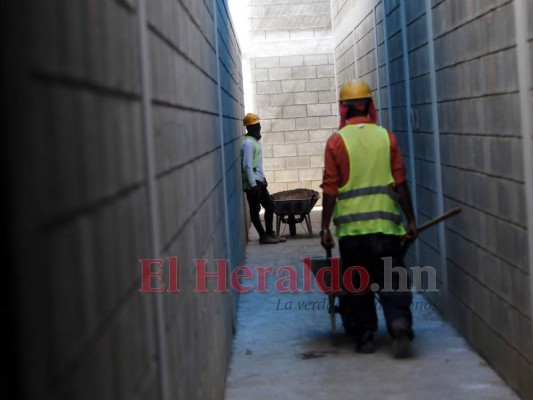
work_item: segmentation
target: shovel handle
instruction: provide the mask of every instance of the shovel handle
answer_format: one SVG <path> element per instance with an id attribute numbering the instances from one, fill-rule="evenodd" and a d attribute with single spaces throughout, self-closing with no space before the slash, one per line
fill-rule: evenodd
<path id="1" fill-rule="evenodd" d="M 432 220 L 431 220 L 417 228 L 419 233 L 437 224 L 442 221 L 447 219 L 461 212 L 463 210 L 462 209 L 458 207 L 451 210 Z"/>

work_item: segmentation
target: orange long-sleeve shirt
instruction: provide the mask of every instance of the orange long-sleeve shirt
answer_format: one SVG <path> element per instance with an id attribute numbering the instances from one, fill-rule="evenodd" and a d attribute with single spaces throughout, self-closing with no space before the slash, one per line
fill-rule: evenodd
<path id="1" fill-rule="evenodd" d="M 333 196 L 337 196 L 339 188 L 345 185 L 349 179 L 350 165 L 348 153 L 342 137 L 338 133 L 334 133 L 327 141 L 325 152 L 325 163 L 322 187 L 324 194 Z M 397 139 L 393 133 L 388 130 L 390 146 L 391 171 L 396 184 L 403 183 L 406 179 L 406 174 L 401 153 Z M 347 124 L 373 123 L 366 117 L 355 117 L 348 120 Z"/>

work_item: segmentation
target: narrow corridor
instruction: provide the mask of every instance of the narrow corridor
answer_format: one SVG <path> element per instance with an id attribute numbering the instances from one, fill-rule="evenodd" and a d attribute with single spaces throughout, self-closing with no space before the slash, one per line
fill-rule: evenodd
<path id="1" fill-rule="evenodd" d="M 365 355 L 355 353 L 352 341 L 341 332 L 334 345 L 331 333 L 330 319 L 325 309 L 327 297 L 320 292 L 291 294 L 278 293 L 271 281 L 267 281 L 268 293 L 249 292 L 241 295 L 239 303 L 237 334 L 235 338 L 226 389 L 226 400 L 307 399 L 352 398 L 359 399 L 451 399 L 498 400 L 518 398 L 480 356 L 476 354 L 456 331 L 438 315 L 422 295 L 416 295 L 413 302 L 416 338 L 413 344 L 413 357 L 398 361 L 391 356 L 390 341 L 380 316 L 380 326 L 377 337 L 378 348 L 375 354 Z M 246 261 L 248 267 L 265 266 L 295 266 L 300 274 L 303 267 L 300 258 L 304 256 L 324 257 L 318 237 L 308 238 L 299 225 L 297 238 L 276 246 L 260 246 L 253 236 L 255 232 L 252 227 L 249 232 L 252 239 L 247 248 Z M 314 229 L 318 231 L 320 214 L 316 209 L 312 214 Z M 337 316 L 337 327 L 341 323 Z"/>

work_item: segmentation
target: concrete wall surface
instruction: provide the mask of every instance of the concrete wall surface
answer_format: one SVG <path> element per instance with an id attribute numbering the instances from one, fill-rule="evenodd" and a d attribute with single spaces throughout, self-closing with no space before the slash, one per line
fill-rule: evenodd
<path id="1" fill-rule="evenodd" d="M 435 267 L 438 291 L 425 294 L 522 397 L 531 399 L 533 368 L 532 294 L 533 236 L 533 180 L 531 132 L 531 60 L 533 41 L 533 0 L 462 1 L 456 0 L 331 0 L 337 86 L 353 78 L 364 78 L 372 88 L 382 124 L 396 133 L 404 158 L 419 224 L 424 222 L 453 207 L 462 207 L 463 212 L 440 227 L 424 233 L 410 251 L 407 264 Z"/>
<path id="2" fill-rule="evenodd" d="M 2 2 L 2 62 L 2 104 L 9 109 L 4 120 L 3 164 L 9 204 L 3 210 L 4 229 L 9 235 L 9 271 L 2 273 L 2 283 L 9 288 L 9 313 L 4 313 L 12 340 L 4 364 L 10 366 L 8 398 L 29 399 L 222 399 L 235 316 L 236 298 L 232 293 L 194 293 L 194 258 L 207 258 L 212 271 L 214 258 L 231 258 L 231 265 L 241 265 L 245 243 L 245 227 L 239 165 L 239 141 L 244 110 L 241 51 L 234 32 L 226 1 L 168 0 L 25 0 Z M 141 293 L 141 259 L 177 256 L 180 269 L 180 293 Z"/>
<path id="3" fill-rule="evenodd" d="M 319 191 L 322 178 L 325 142 L 338 125 L 332 40 L 330 5 L 328 1 L 289 0 L 285 1 L 248 0 L 248 43 L 243 52 L 246 66 L 250 68 L 250 100 L 247 104 L 249 111 L 258 113 L 262 119 L 264 169 L 271 193 L 296 188 L 307 188 Z"/>

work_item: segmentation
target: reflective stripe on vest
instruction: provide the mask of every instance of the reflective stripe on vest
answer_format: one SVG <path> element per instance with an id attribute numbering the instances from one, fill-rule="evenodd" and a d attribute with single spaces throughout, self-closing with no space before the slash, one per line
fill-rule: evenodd
<path id="1" fill-rule="evenodd" d="M 241 144 L 241 166 L 242 184 L 244 191 L 251 188 L 244 170 L 242 166 L 242 160 L 244 160 L 244 145 L 247 140 L 253 141 L 254 146 L 253 169 L 254 172 L 256 172 L 259 157 L 260 147 L 258 141 L 254 138 L 250 136 L 245 136 Z"/>
<path id="2" fill-rule="evenodd" d="M 404 235 L 405 231 L 397 203 L 398 198 L 396 193 L 390 188 L 394 182 L 390 165 L 390 143 L 388 133 L 385 129 L 373 124 L 360 124 L 358 125 L 347 125 L 339 133 L 344 142 L 349 156 L 350 168 L 349 180 L 339 191 L 333 217 L 333 221 L 337 227 L 336 231 L 337 237 L 377 233 L 397 235 Z"/>

